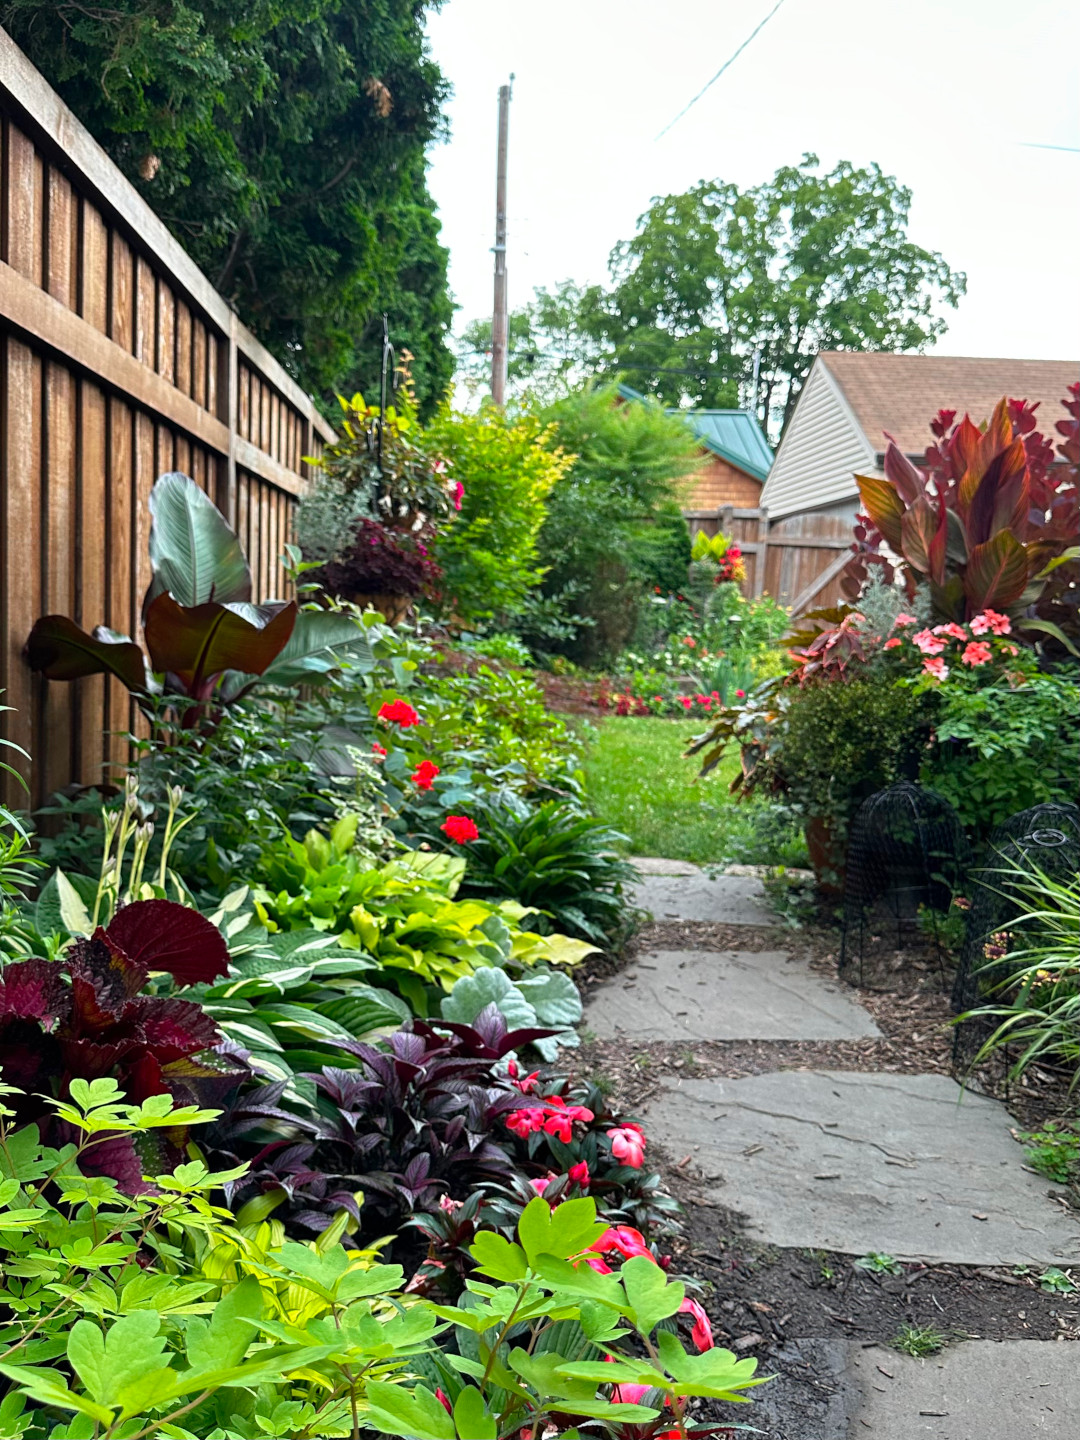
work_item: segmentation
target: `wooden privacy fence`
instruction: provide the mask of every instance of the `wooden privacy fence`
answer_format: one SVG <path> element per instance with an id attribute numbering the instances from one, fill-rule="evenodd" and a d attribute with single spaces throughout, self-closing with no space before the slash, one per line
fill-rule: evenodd
<path id="1" fill-rule="evenodd" d="M 10 39 L 0 30 L 0 631 L 0 685 L 13 712 L 0 716 L 4 734 L 31 754 L 34 764 L 24 767 L 35 806 L 72 781 L 92 783 L 128 755 L 122 735 L 140 720 L 120 682 L 99 675 L 68 685 L 31 676 L 20 653 L 33 622 L 44 613 L 68 614 L 87 630 L 98 623 L 137 636 L 139 605 L 149 578 L 147 496 L 158 473 L 176 468 L 193 476 L 235 525 L 248 554 L 259 600 L 284 592 L 279 556 L 291 533 L 294 506 L 306 483 L 304 456 L 317 456 L 334 433 L 309 398 L 230 310 L 199 269 Z M 27 796 L 8 779 L 7 802 L 27 805 Z"/>
<path id="2" fill-rule="evenodd" d="M 841 599 L 840 575 L 850 555 L 853 538 L 851 522 L 832 516 L 801 514 L 770 524 L 766 510 L 725 506 L 718 510 L 684 511 L 692 537 L 700 530 L 711 536 L 721 532 L 735 540 L 744 554 L 747 576 L 742 588 L 745 595 L 757 597 L 766 592 L 797 615 L 808 608 L 838 604 Z"/>

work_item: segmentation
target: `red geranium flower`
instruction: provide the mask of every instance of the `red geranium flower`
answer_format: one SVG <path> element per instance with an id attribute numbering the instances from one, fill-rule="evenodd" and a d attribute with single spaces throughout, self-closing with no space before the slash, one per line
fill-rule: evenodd
<path id="1" fill-rule="evenodd" d="M 457 844 L 461 845 L 478 838 L 479 832 L 474 822 L 468 817 L 451 815 L 440 827 L 441 831 Z"/>
<path id="2" fill-rule="evenodd" d="M 413 773 L 411 778 L 420 791 L 431 791 L 434 780 L 440 772 L 440 767 L 428 760 L 424 760 Z"/>
<path id="3" fill-rule="evenodd" d="M 408 702 L 399 699 L 382 704 L 377 717 L 389 723 L 394 723 L 406 728 L 419 725 L 421 721 L 419 714 Z"/>
<path id="4" fill-rule="evenodd" d="M 377 742 L 372 744 L 372 752 L 375 757 L 380 760 L 385 758 L 388 752 L 384 747 Z"/>

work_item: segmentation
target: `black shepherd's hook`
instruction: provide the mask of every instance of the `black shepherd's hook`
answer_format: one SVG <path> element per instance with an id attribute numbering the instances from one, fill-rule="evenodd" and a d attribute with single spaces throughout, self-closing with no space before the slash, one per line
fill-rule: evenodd
<path id="1" fill-rule="evenodd" d="M 388 379 L 392 388 L 396 390 L 396 354 L 389 337 L 388 316 L 384 313 L 382 317 L 382 344 L 380 390 L 380 407 L 377 437 L 377 458 L 380 475 L 382 471 L 383 447 L 383 434 L 388 396 Z"/>

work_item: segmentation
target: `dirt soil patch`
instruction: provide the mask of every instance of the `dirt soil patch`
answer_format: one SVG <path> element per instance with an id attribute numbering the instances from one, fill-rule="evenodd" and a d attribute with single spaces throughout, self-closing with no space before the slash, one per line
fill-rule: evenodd
<path id="1" fill-rule="evenodd" d="M 740 1353 L 765 1357 L 794 1338 L 842 1338 L 890 1343 L 904 1325 L 931 1326 L 950 1339 L 1080 1339 L 1080 1293 L 1062 1296 L 1041 1290 L 1037 1275 L 981 1267 L 905 1264 L 896 1276 L 857 1268 L 854 1257 L 826 1251 L 770 1248 L 742 1238 L 740 1217 L 707 1201 L 698 1188 L 672 1168 L 667 1171 L 672 1191 L 685 1206 L 684 1233 L 675 1246 L 673 1269 L 692 1274 L 707 1284 L 705 1303 L 718 1342 Z"/>

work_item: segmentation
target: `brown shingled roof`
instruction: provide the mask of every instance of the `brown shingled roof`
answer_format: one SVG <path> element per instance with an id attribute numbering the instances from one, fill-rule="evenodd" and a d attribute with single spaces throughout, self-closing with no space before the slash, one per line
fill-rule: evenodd
<path id="1" fill-rule="evenodd" d="M 883 452 L 886 430 L 906 454 L 921 457 L 933 439 L 928 424 L 940 409 L 955 409 L 959 418 L 966 412 L 976 425 L 988 419 L 1001 396 L 1041 403 L 1038 415 L 1042 432 L 1056 439 L 1056 422 L 1067 415 L 1061 405 L 1067 386 L 1080 380 L 1080 362 L 958 357 L 913 354 L 845 352 L 822 352 L 820 358 L 840 387 L 868 441 Z"/>

